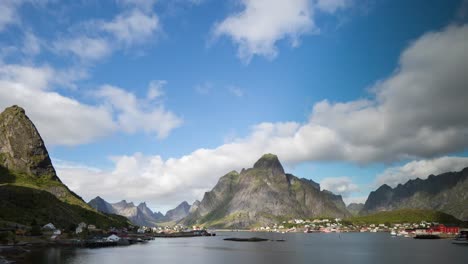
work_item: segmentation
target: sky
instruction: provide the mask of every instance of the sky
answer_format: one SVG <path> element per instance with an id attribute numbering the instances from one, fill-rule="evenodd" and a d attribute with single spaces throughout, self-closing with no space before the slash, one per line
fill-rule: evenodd
<path id="1" fill-rule="evenodd" d="M 449 171 L 456 171 L 468 166 L 468 19 L 468 1 L 396 0 L 143 0 L 68 1 L 48 0 L 1 0 L 0 5 L 0 109 L 16 104 L 23 107 L 42 135 L 60 179 L 87 201 L 99 195 L 111 203 L 124 199 L 137 203 L 146 201 L 152 210 L 165 211 L 185 200 L 192 203 L 213 187 L 219 178 L 230 171 L 250 167 L 264 153 L 276 153 L 288 172 L 320 183 L 322 188 L 342 195 L 345 202 L 364 202 L 370 192 L 383 184 L 394 186 L 416 178 Z"/>

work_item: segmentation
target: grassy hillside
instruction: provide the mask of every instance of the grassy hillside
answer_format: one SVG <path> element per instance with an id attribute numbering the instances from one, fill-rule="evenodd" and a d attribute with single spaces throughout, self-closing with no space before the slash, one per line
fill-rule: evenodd
<path id="1" fill-rule="evenodd" d="M 90 224 L 94 224 L 100 228 L 117 227 L 122 227 L 127 226 L 129 222 L 126 218 L 119 216 L 102 214 L 94 211 L 83 208 L 80 206 L 66 203 L 59 200 L 55 196 L 48 192 L 34 188 L 5 184 L 0 186 L 0 220 L 8 221 L 27 225 L 31 224 L 34 220 L 41 225 L 51 222 L 58 227 L 65 228 L 78 223 L 83 222 Z"/>
<path id="2" fill-rule="evenodd" d="M 422 221 L 443 223 L 446 224 L 462 224 L 463 222 L 456 218 L 451 215 L 441 212 L 432 210 L 408 209 L 401 209 L 403 210 L 387 211 L 379 212 L 374 214 L 363 216 L 354 217 L 347 219 L 349 221 L 355 224 L 384 224 L 388 223 L 392 224 L 399 223 L 418 223 Z"/>

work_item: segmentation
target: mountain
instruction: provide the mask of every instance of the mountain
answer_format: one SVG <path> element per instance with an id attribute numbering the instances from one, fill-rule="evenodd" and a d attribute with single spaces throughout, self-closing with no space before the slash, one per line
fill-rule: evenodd
<path id="1" fill-rule="evenodd" d="M 42 224 L 53 221 L 56 226 L 67 227 L 71 224 L 77 224 L 82 221 L 103 226 L 124 226 L 129 222 L 119 217 L 98 213 L 84 202 L 78 195 L 69 190 L 67 186 L 61 182 L 54 168 L 44 143 L 38 131 L 21 107 L 13 106 L 4 110 L 0 115 L 0 198 L 0 219 L 29 225 L 34 218 Z"/>
<path id="2" fill-rule="evenodd" d="M 347 210 L 354 216 L 358 215 L 360 211 L 361 211 L 364 206 L 364 204 L 362 203 L 351 203 L 347 206 Z"/>
<path id="3" fill-rule="evenodd" d="M 198 208 L 201 203 L 199 200 L 196 200 L 191 206 L 188 213 L 191 214 L 189 213 L 194 213 Z"/>
<path id="4" fill-rule="evenodd" d="M 245 228 L 257 225 L 265 224 L 293 218 L 306 218 L 319 216 L 345 217 L 350 216 L 341 197 L 325 190 L 321 191 L 319 184 L 307 179 L 302 179 L 290 174 L 286 174 L 277 156 L 272 154 L 264 154 L 251 168 L 240 172 L 232 171 L 220 178 L 218 182 L 210 192 L 206 192 L 198 207 L 193 209 L 188 216 L 183 220 L 186 225 L 199 224 L 212 227 L 235 228 Z"/>
<path id="5" fill-rule="evenodd" d="M 184 201 L 175 208 L 171 210 L 167 211 L 166 216 L 165 214 L 166 221 L 174 221 L 176 222 L 186 217 L 189 213 L 189 211 L 191 207 L 186 201 Z"/>
<path id="6" fill-rule="evenodd" d="M 431 175 L 425 180 L 419 179 L 411 180 L 394 188 L 384 184 L 375 191 L 371 192 L 363 208 L 359 215 L 365 215 L 381 211 L 388 211 L 406 208 L 419 209 L 432 209 L 450 214 L 462 220 L 468 220 L 468 167 L 461 171 L 444 173 L 437 176 Z"/>
<path id="7" fill-rule="evenodd" d="M 141 203 L 137 206 L 132 202 L 128 202 L 124 200 L 116 203 L 109 203 L 104 200 L 99 196 L 89 201 L 88 205 L 103 213 L 114 214 L 118 215 L 123 216 L 130 220 L 133 224 L 141 226 L 156 226 L 157 222 L 160 222 L 164 220 L 164 215 L 159 212 L 155 213 L 150 209 L 147 206 L 145 202 Z"/>
<path id="8" fill-rule="evenodd" d="M 88 204 L 89 205 L 98 211 L 105 213 L 111 214 L 115 214 L 115 211 L 112 205 L 100 197 L 98 195 L 97 197 L 91 200 Z"/>
<path id="9" fill-rule="evenodd" d="M 452 224 L 463 225 L 463 222 L 453 216 L 439 211 L 422 209 L 401 209 L 393 211 L 383 211 L 363 216 L 355 216 L 346 220 L 356 225 L 371 224 L 387 224 L 410 223 L 419 223 L 423 221 L 431 222 L 435 222 L 445 224 Z"/>

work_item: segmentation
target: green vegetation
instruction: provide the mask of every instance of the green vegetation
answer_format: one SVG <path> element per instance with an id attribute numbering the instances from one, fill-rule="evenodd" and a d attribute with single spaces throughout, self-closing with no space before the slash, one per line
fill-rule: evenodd
<path id="1" fill-rule="evenodd" d="M 353 217 L 345 220 L 357 225 L 370 224 L 385 224 L 408 223 L 419 223 L 422 221 L 443 223 L 446 224 L 460 224 L 463 222 L 456 218 L 451 215 L 441 212 L 432 210 L 408 209 L 401 209 L 403 210 L 388 211 L 380 212 L 373 214 L 365 216 Z"/>
<path id="2" fill-rule="evenodd" d="M 98 227 L 102 228 L 115 227 L 124 227 L 129 225 L 128 219 L 124 217 L 112 215 L 107 215 L 83 208 L 77 205 L 69 204 L 61 201 L 50 193 L 42 190 L 22 186 L 8 185 L 2 185 L 0 188 L 0 219 L 3 220 L 28 225 L 35 222 L 41 226 L 50 222 L 61 228 L 68 228 L 73 224 L 84 222 L 90 224 L 94 224 Z"/>
<path id="3" fill-rule="evenodd" d="M 20 186 L 42 190 L 44 190 L 53 193 L 57 193 L 61 201 L 88 209 L 92 210 L 86 203 L 82 201 L 80 197 L 79 197 L 68 189 L 63 183 L 54 179 L 54 176 L 31 176 L 24 173 L 14 172 L 6 169 L 0 166 L 0 185 L 5 184 Z"/>

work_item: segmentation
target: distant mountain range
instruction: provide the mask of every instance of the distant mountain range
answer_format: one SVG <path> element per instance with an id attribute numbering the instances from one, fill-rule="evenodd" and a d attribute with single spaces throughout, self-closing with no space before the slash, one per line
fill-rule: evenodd
<path id="1" fill-rule="evenodd" d="M 364 206 L 364 204 L 362 203 L 351 203 L 347 206 L 347 210 L 354 216 L 358 215 Z"/>
<path id="2" fill-rule="evenodd" d="M 334 217 L 347 218 L 357 214 L 364 216 L 378 212 L 405 209 L 427 209 L 440 211 L 468 221 L 468 167 L 458 172 L 447 172 L 437 176 L 431 175 L 425 180 L 418 179 L 409 181 L 394 188 L 384 185 L 371 192 L 365 204 L 351 204 L 346 207 L 341 196 L 322 189 L 318 183 L 286 173 L 276 155 L 270 154 L 263 155 L 250 169 L 243 169 L 239 172 L 233 171 L 221 177 L 212 190 L 205 193 L 202 201 L 196 201 L 191 205 L 184 201 L 164 215 L 160 212 L 153 212 L 144 202 L 137 205 L 124 200 L 113 204 L 107 202 L 98 196 L 87 204 L 59 180 L 40 134 L 23 109 L 17 106 L 6 108 L 0 115 L 0 220 L 29 225 L 34 219 L 42 224 L 53 222 L 55 226 L 65 227 L 81 222 L 92 223 L 101 227 L 118 226 L 125 226 L 129 224 L 128 220 L 137 225 L 151 226 L 170 223 L 182 223 L 188 225 L 203 225 L 208 227 L 245 228 L 277 222 L 293 218 Z M 380 214 L 384 217 L 388 214 Z"/>
<path id="3" fill-rule="evenodd" d="M 4 220 L 29 225 L 34 220 L 41 224 L 52 222 L 59 227 L 67 228 L 72 224 L 77 224 L 81 222 L 91 223 L 103 227 L 128 225 L 128 220 L 121 217 L 99 213 L 86 204 L 78 195 L 69 190 L 67 186 L 60 181 L 53 166 L 47 150 L 41 137 L 35 126 L 26 115 L 24 109 L 17 106 L 13 106 L 4 110 L 0 115 L 0 220 Z"/>
<path id="4" fill-rule="evenodd" d="M 154 212 L 149 208 L 147 206 L 145 202 L 141 203 L 137 206 L 132 202 L 128 202 L 124 200 L 116 203 L 109 203 L 100 197 L 98 196 L 87 203 L 92 207 L 101 212 L 109 214 L 115 214 L 123 216 L 127 218 L 136 225 L 143 226 L 157 226 L 158 224 L 171 222 L 176 223 L 186 217 L 189 213 L 191 206 L 185 201 L 172 210 L 167 211 L 166 215 L 164 215 L 160 212 Z"/>
<path id="5" fill-rule="evenodd" d="M 411 180 L 404 184 L 399 184 L 397 187 L 393 188 L 385 184 L 380 187 L 375 191 L 371 192 L 364 206 L 360 212 L 360 215 L 365 215 L 381 211 L 389 211 L 408 208 L 415 209 L 431 209 L 447 213 L 456 217 L 462 220 L 468 220 L 468 168 L 458 172 L 448 172 L 436 176 L 431 175 L 425 180 L 419 179 Z"/>
<path id="6" fill-rule="evenodd" d="M 350 216 L 341 197 L 325 190 L 320 190 L 320 185 L 308 179 L 302 179 L 290 174 L 286 174 L 277 156 L 272 154 L 266 154 L 259 159 L 252 168 L 239 172 L 233 171 L 220 178 L 217 184 L 210 192 L 206 192 L 202 200 L 196 207 L 191 209 L 189 214 L 183 221 L 186 225 L 199 224 L 212 227 L 235 228 L 245 228 L 257 225 L 271 223 L 293 218 L 305 218 L 321 216 L 344 217 Z"/>

